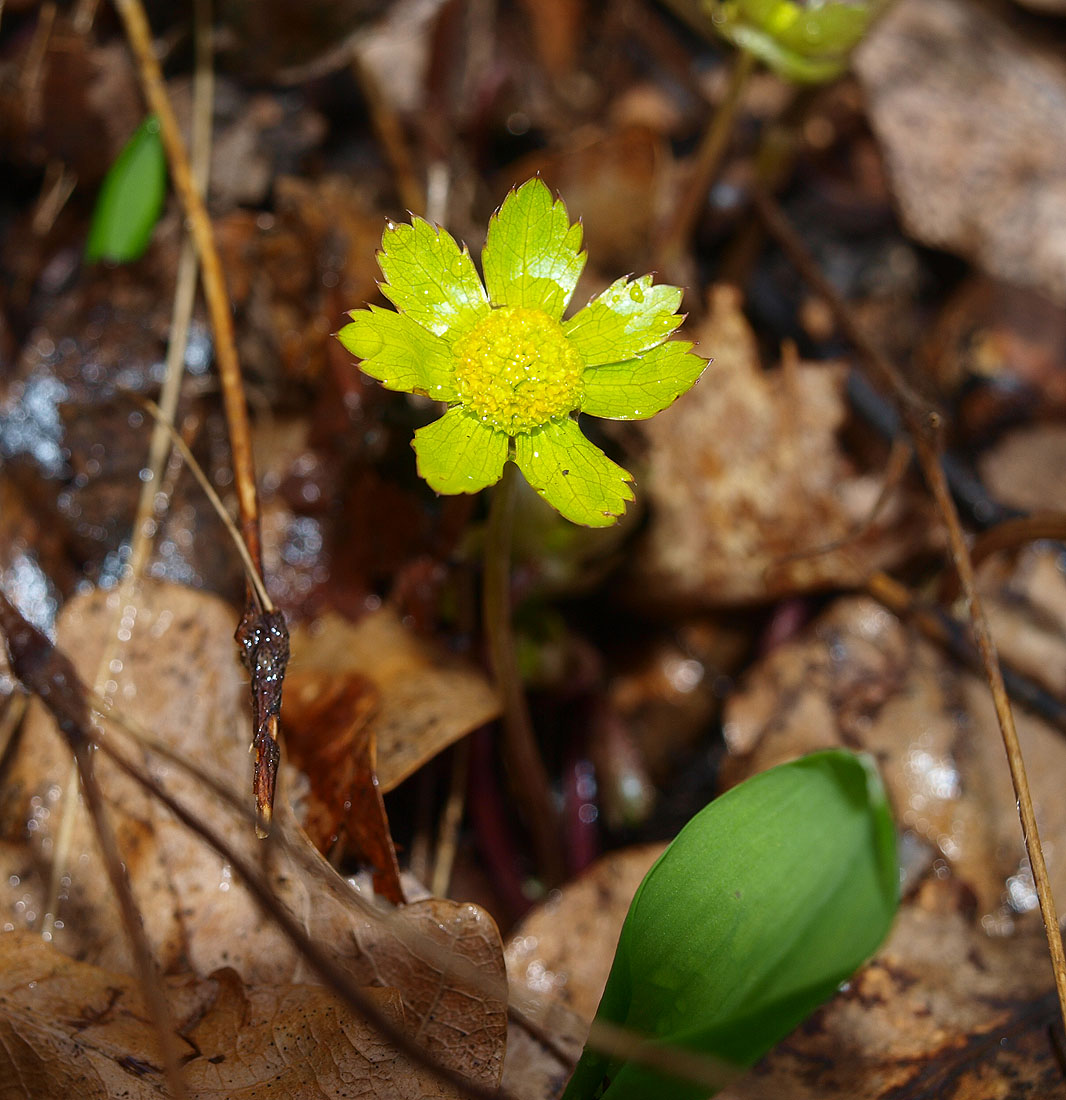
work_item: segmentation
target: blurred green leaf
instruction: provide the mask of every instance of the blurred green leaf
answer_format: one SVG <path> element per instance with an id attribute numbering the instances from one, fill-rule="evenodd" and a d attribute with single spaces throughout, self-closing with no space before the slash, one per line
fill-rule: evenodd
<path id="1" fill-rule="evenodd" d="M 645 877 L 631 905 L 596 1018 L 644 1034 L 657 1048 L 681 1047 L 741 1068 L 752 1064 L 815 1009 L 872 954 L 887 933 L 899 902 L 895 831 L 882 785 L 870 759 L 837 750 L 817 753 L 757 775 L 715 800 L 687 825 Z M 563 1100 L 700 1100 L 708 1089 L 586 1049 Z"/>
<path id="2" fill-rule="evenodd" d="M 852 50 L 862 39 L 873 20 L 885 6 L 884 0 L 704 0 L 704 8 L 716 30 L 739 47 L 752 53 L 782 76 L 801 83 L 819 83 L 835 79 L 845 71 Z"/>
<path id="3" fill-rule="evenodd" d="M 98 197 L 86 246 L 86 259 L 90 262 L 105 260 L 121 263 L 132 262 L 144 254 L 162 209 L 166 187 L 166 162 L 156 116 L 152 115 L 145 120 L 129 140 L 105 177 Z"/>

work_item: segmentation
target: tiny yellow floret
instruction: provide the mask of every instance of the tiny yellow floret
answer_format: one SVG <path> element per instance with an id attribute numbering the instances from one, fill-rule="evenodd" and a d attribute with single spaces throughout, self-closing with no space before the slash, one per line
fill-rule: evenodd
<path id="1" fill-rule="evenodd" d="M 557 322 L 541 310 L 517 307 L 502 307 L 493 310 L 470 331 L 454 342 L 455 380 L 461 403 L 475 413 L 482 421 L 513 436 L 530 430 L 578 409 L 582 396 L 583 362 Z"/>

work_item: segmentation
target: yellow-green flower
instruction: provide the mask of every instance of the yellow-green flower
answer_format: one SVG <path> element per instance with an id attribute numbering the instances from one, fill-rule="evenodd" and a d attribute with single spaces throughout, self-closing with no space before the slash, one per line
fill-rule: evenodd
<path id="1" fill-rule="evenodd" d="M 651 276 L 619 279 L 568 320 L 563 317 L 585 263 L 580 224 L 571 225 L 566 208 L 537 178 L 511 192 L 490 222 L 482 258 L 484 285 L 468 252 L 447 233 L 416 217 L 411 224 L 388 224 L 378 262 L 385 278 L 382 290 L 397 309 L 356 309 L 337 337 L 361 362 L 361 370 L 391 389 L 424 394 L 448 404 L 443 417 L 414 433 L 418 473 L 439 493 L 476 492 L 497 482 L 510 459 L 545 500 L 572 522 L 596 527 L 613 524 L 632 498 L 631 475 L 585 438 L 575 417 L 580 412 L 617 420 L 648 418 L 663 409 L 694 383 L 705 365 L 686 342 L 668 340 L 682 321 L 680 288 L 652 284 Z"/>

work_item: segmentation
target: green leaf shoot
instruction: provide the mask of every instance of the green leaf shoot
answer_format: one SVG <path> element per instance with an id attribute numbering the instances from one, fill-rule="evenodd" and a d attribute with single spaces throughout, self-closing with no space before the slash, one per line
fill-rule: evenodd
<path id="1" fill-rule="evenodd" d="M 842 750 L 816 753 L 752 777 L 717 799 L 692 819 L 648 873 L 632 901 L 597 1017 L 643 1035 L 656 1047 L 690 1050 L 738 1067 L 751 1065 L 822 1002 L 873 953 L 888 932 L 898 904 L 898 867 L 895 832 L 884 791 L 871 760 Z M 631 1062 L 623 1062 L 586 1048 L 563 1100 L 702 1100 L 708 1090 Z"/>
<path id="2" fill-rule="evenodd" d="M 148 117 L 134 133 L 107 173 L 98 196 L 91 223 L 85 251 L 87 261 L 133 262 L 144 254 L 162 210 L 166 191 L 166 160 L 160 137 L 158 119 L 153 115 Z"/>

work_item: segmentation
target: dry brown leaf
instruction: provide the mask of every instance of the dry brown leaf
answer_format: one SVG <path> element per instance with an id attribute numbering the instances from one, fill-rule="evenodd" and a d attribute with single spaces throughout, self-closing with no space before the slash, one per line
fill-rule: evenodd
<path id="1" fill-rule="evenodd" d="M 882 489 L 879 477 L 856 474 L 839 449 L 835 436 L 845 418 L 843 367 L 832 364 L 790 364 L 769 374 L 759 364 L 755 335 L 742 314 L 738 292 L 721 285 L 710 292 L 708 318 L 697 334 L 699 353 L 714 357 L 693 391 L 641 428 L 649 441 L 648 474 L 642 482 L 653 520 L 636 565 L 636 588 L 649 598 L 691 607 L 693 603 L 712 606 L 779 597 L 794 592 L 855 583 L 869 570 L 899 561 L 928 539 L 928 525 L 908 521 L 896 492 L 873 526 L 840 550 L 799 557 L 850 535 L 866 520 Z"/>
<path id="2" fill-rule="evenodd" d="M 174 764 L 149 756 L 146 769 L 191 810 L 195 819 L 225 837 L 233 850 L 265 873 L 281 906 L 359 983 L 395 986 L 403 998 L 406 1019 L 425 1046 L 457 1068 L 489 1084 L 498 1079 L 506 1027 L 498 933 L 490 917 L 474 906 L 442 901 L 421 902 L 393 914 L 379 913 L 355 894 L 328 890 L 331 871 L 297 831 L 280 785 L 275 832 L 307 850 L 318 870 L 255 838 L 248 821 L 235 819 L 201 784 L 183 775 Z M 115 829 L 146 930 L 163 970 L 204 974 L 231 965 L 248 984 L 277 986 L 311 980 L 309 971 L 275 924 L 258 909 L 227 863 L 101 759 L 97 773 L 114 812 Z M 210 595 L 165 584 L 147 584 L 124 609 L 121 630 L 130 634 L 111 667 L 117 706 L 159 738 L 205 766 L 246 806 L 249 796 L 248 720 L 245 681 L 232 640 L 234 613 Z M 12 766 L 0 814 L 8 836 L 27 838 L 25 873 L 18 874 L 18 909 L 3 914 L 4 922 L 23 928 L 41 909 L 58 827 L 59 801 L 68 781 L 69 757 L 42 709 L 34 707 Z M 84 810 L 80 808 L 55 938 L 60 949 L 114 971 L 131 972 L 128 950 Z M 92 681 L 111 619 L 108 594 L 97 592 L 67 604 L 58 627 L 59 644 L 73 657 L 82 677 Z"/>
<path id="3" fill-rule="evenodd" d="M 1066 511 L 1066 425 L 1059 423 L 1036 423 L 1013 430 L 982 456 L 979 466 L 982 479 L 997 502 L 1025 511 Z"/>
<path id="4" fill-rule="evenodd" d="M 588 871 L 527 915 L 513 933 L 504 951 L 510 985 L 526 993 L 559 1000 L 589 1024 L 594 1016 L 608 976 L 623 923 L 631 901 L 643 877 L 663 850 L 663 844 L 651 844 L 617 851 L 597 861 Z"/>
<path id="5" fill-rule="evenodd" d="M 458 661 L 449 659 L 405 629 L 392 610 L 384 607 L 353 624 L 336 615 L 326 615 L 308 628 L 299 627 L 292 632 L 293 668 L 342 675 L 353 673 L 369 678 L 379 693 L 380 705 L 372 721 L 377 743 L 377 775 L 381 791 L 388 792 L 454 741 L 499 716 L 499 702 L 484 676 Z"/>
<path id="6" fill-rule="evenodd" d="M 404 902 L 399 870 L 384 803 L 375 777 L 375 745 L 370 720 L 379 700 L 372 682 L 356 674 L 340 677 L 330 674 L 299 670 L 287 677 L 283 714 L 286 747 L 291 761 L 309 777 L 311 792 L 304 827 L 313 844 L 326 856 L 343 831 L 351 849 L 374 869 L 374 889 L 396 906 Z"/>
<path id="7" fill-rule="evenodd" d="M 1066 138 L 1061 120 L 1066 116 L 1066 63 L 1061 50 L 1034 36 L 1023 37 L 990 5 L 961 0 L 901 0 L 890 9 L 856 53 L 856 70 L 865 90 L 872 126 L 881 141 L 907 231 L 924 243 L 958 252 L 1004 280 L 1038 287 L 1062 304 L 1066 302 Z"/>
<path id="8" fill-rule="evenodd" d="M 299 1097 L 303 1100 L 448 1097 L 457 1094 L 389 1047 L 368 1025 L 340 1006 L 328 991 L 316 986 L 246 987 L 234 971 L 225 968 L 204 979 L 188 975 L 167 980 L 166 986 L 183 1052 L 183 1077 L 192 1100 L 250 1100 L 254 1097 Z M 80 1100 L 156 1100 L 165 1093 L 158 1041 L 136 982 L 128 976 L 72 960 L 31 933 L 10 933 L 0 936 L 0 1096 L 7 1100 L 49 1100 L 72 1096 Z M 396 989 L 367 990 L 377 1007 L 397 1025 L 403 1022 L 403 1004 Z"/>
<path id="9" fill-rule="evenodd" d="M 987 686 L 908 630 L 894 616 L 868 598 L 840 600 L 800 638 L 775 650 L 754 668 L 743 690 L 727 702 L 724 733 L 735 759 L 724 768 L 729 783 L 811 750 L 839 745 L 871 752 L 877 759 L 901 827 L 908 831 L 917 870 L 933 867 L 956 877 L 971 891 L 977 919 L 992 932 L 1007 933 L 1018 915 L 1036 905 L 1000 736 Z M 1066 838 L 1066 810 L 1061 797 L 1061 776 L 1066 773 L 1066 745 L 1061 734 L 1016 707 L 1016 717 L 1054 890 L 1061 903 L 1066 902 L 1066 849 L 1058 838 Z"/>
<path id="10" fill-rule="evenodd" d="M 1006 938 L 990 937 L 973 923 L 967 891 L 949 879 L 925 882 L 917 897 L 903 907 L 890 937 L 873 962 L 858 973 L 842 992 L 786 1039 L 746 1077 L 718 1094 L 719 1100 L 1003 1100 L 1040 1100 L 1062 1094 L 1062 1076 L 1047 1034 L 1058 1014 L 1045 938 L 1038 920 L 1028 919 L 1019 934 Z"/>
<path id="11" fill-rule="evenodd" d="M 650 844 L 614 852 L 598 861 L 583 874 L 526 916 L 511 936 L 505 951 L 512 1003 L 519 1009 L 520 1019 L 510 1027 L 503 1085 L 519 1100 L 548 1100 L 560 1094 L 577 1060 L 607 980 L 619 935 L 633 895 L 650 866 L 663 850 L 662 844 Z M 570 1057 L 569 1063 L 560 1060 L 557 1053 L 539 1039 L 546 1034 Z M 530 1030 L 522 1025 L 523 1018 L 534 1025 Z"/>

